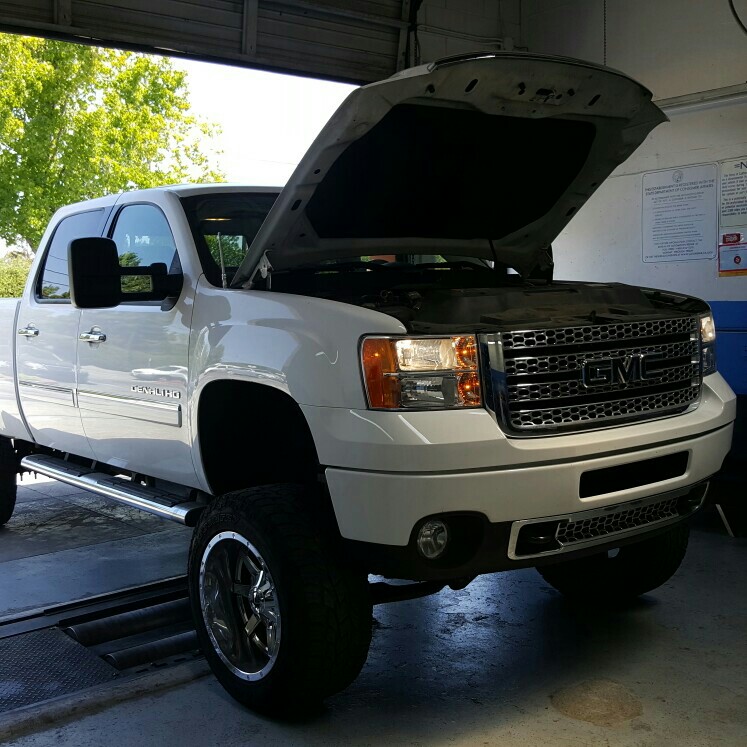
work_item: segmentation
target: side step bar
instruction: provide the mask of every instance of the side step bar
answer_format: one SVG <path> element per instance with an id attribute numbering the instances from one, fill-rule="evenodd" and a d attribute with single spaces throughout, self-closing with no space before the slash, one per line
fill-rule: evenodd
<path id="1" fill-rule="evenodd" d="M 55 457 L 44 455 L 32 455 L 23 458 L 20 463 L 23 468 L 53 478 L 70 485 L 96 493 L 163 518 L 192 527 L 196 525 L 200 513 L 205 508 L 205 504 L 193 501 L 185 501 L 184 497 L 169 493 L 165 491 L 135 483 L 125 478 L 116 477 L 74 464 Z"/>

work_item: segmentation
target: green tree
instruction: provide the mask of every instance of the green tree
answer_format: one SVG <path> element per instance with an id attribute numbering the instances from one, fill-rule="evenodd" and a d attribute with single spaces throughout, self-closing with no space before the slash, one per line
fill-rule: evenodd
<path id="1" fill-rule="evenodd" d="M 122 253 L 119 257 L 119 263 L 121 267 L 136 267 L 140 266 L 140 258 L 136 252 L 131 251 Z"/>
<path id="2" fill-rule="evenodd" d="M 170 183 L 223 180 L 223 175 L 211 166 L 216 127 L 196 119 L 189 112 L 186 74 L 174 68 L 170 59 L 41 39 L 0 34 L 0 238 L 11 244 L 25 242 L 35 249 L 53 212 L 62 205 L 115 192 Z"/>
<path id="3" fill-rule="evenodd" d="M 124 293 L 133 293 L 148 292 L 152 290 L 150 281 L 147 277 L 134 275 L 123 274 L 121 280 L 121 288 Z M 139 267 L 141 260 L 137 253 L 131 252 L 125 252 L 119 256 L 119 261 L 120 267 Z"/>
<path id="4" fill-rule="evenodd" d="M 247 247 L 245 237 L 237 235 L 214 235 L 206 234 L 205 239 L 209 250 L 216 263 L 220 265 L 220 256 L 222 251 L 224 265 L 227 267 L 238 267 L 246 254 Z"/>
<path id="5" fill-rule="evenodd" d="M 16 298 L 22 295 L 32 260 L 28 257 L 16 254 L 9 254 L 0 259 L 0 298 Z"/>

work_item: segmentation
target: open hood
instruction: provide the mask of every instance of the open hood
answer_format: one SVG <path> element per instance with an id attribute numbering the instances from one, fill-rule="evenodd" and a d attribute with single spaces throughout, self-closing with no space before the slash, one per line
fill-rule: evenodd
<path id="1" fill-rule="evenodd" d="M 650 92 L 627 76 L 604 67 L 570 59 L 512 52 L 451 58 L 408 70 L 352 92 L 325 126 L 299 164 L 268 215 L 235 276 L 233 286 L 247 286 L 259 266 L 283 269 L 331 258 L 400 252 L 429 253 L 498 259 L 524 273 L 551 261 L 545 250 L 606 177 L 640 145 L 650 131 L 667 117 L 652 103 Z"/>

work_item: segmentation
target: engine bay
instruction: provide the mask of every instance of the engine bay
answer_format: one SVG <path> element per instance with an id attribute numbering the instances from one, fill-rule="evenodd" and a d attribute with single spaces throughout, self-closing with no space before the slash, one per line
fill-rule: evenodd
<path id="1" fill-rule="evenodd" d="M 706 313 L 709 307 L 701 301 L 685 296 L 615 283 L 592 283 L 553 281 L 548 279 L 524 278 L 498 263 L 493 266 L 480 260 L 409 262 L 397 258 L 389 260 L 354 260 L 305 266 L 272 273 L 269 290 L 328 299 L 368 308 L 391 316 L 402 322 L 410 333 L 439 334 L 457 331 L 486 332 L 542 325 L 555 326 L 589 323 L 609 323 L 676 314 Z"/>

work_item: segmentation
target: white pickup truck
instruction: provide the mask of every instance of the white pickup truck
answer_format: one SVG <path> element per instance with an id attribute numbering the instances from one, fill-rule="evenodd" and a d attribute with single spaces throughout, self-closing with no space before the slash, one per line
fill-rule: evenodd
<path id="1" fill-rule="evenodd" d="M 686 550 L 689 524 L 730 447 L 736 399 L 715 368 L 714 325 L 705 302 L 674 293 L 614 284 L 558 282 L 552 278 L 551 242 L 600 184 L 665 117 L 642 86 L 618 72 L 573 60 L 509 53 L 446 59 L 354 91 L 328 123 L 283 190 L 221 185 L 173 186 L 106 197 L 59 209 L 42 240 L 23 298 L 0 304 L 0 523 L 12 520 L 16 471 L 29 469 L 195 527 L 188 570 L 195 621 L 207 659 L 231 695 L 261 711 L 304 709 L 351 683 L 364 664 L 371 641 L 371 605 L 466 585 L 478 574 L 535 566 L 547 581 L 565 594 L 601 601 L 638 595 L 661 585 L 676 571 Z M 368 582 L 369 573 L 414 583 Z"/>

